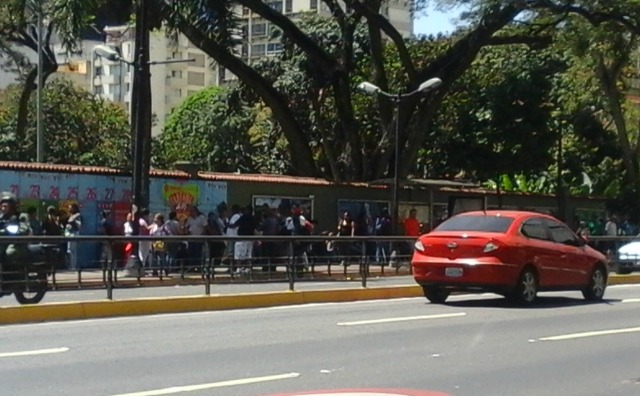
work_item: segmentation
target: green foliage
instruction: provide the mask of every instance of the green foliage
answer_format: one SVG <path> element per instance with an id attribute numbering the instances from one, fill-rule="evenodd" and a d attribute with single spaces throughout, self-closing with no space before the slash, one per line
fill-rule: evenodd
<path id="1" fill-rule="evenodd" d="M 129 167 L 129 156 L 130 129 L 126 112 L 121 106 L 94 97 L 87 92 L 76 87 L 69 81 L 58 79 L 50 82 L 43 91 L 43 100 L 45 156 L 46 162 L 85 165 L 107 166 L 119 168 Z M 15 133 L 19 97 L 22 89 L 22 85 L 13 85 L 0 93 L 0 158 L 4 160 L 25 161 L 36 161 L 36 107 L 35 98 L 28 103 L 28 122 L 25 139 L 18 139 Z"/>
<path id="2" fill-rule="evenodd" d="M 190 97 L 170 115 L 163 132 L 155 141 L 152 149 L 154 165 L 165 169 L 172 168 L 177 161 L 187 161 L 199 164 L 203 170 L 223 172 L 285 172 L 287 168 L 286 147 L 279 135 L 273 134 L 273 128 L 270 122 L 268 110 L 257 107 L 249 108 L 232 92 L 222 87 L 211 87 L 198 92 Z"/>

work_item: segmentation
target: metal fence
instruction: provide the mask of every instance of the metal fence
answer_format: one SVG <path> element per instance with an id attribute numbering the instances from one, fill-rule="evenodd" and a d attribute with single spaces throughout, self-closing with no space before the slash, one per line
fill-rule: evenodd
<path id="1" fill-rule="evenodd" d="M 84 235 L 75 237 L 41 236 L 3 237 L 0 244 L 26 244 L 33 250 L 43 249 L 48 258 L 50 290 L 72 287 L 78 289 L 105 287 L 108 299 L 113 299 L 113 288 L 148 286 L 152 283 L 156 285 L 171 285 L 168 279 L 176 280 L 182 284 L 205 284 L 205 294 L 210 295 L 212 283 L 287 282 L 289 290 L 294 290 L 296 282 L 315 281 L 341 274 L 343 280 L 359 279 L 364 288 L 373 268 L 377 275 L 384 276 L 387 272 L 410 273 L 409 263 L 415 238 L 401 237 L 342 237 L 323 235 L 301 236 L 243 236 L 239 237 L 217 236 L 91 236 Z M 80 260 L 76 253 L 82 244 L 89 244 L 94 252 L 89 259 Z M 243 259 L 248 249 L 252 250 L 251 258 Z M 96 279 L 96 271 L 101 275 Z"/>

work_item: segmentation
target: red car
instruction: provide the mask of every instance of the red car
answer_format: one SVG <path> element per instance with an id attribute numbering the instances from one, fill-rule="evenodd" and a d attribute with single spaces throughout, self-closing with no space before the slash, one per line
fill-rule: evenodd
<path id="1" fill-rule="evenodd" d="M 487 291 L 500 294 L 526 305 L 534 302 L 539 291 L 564 290 L 581 290 L 587 300 L 602 300 L 606 288 L 608 273 L 605 256 L 589 246 L 568 227 L 553 217 L 539 213 L 519 211 L 477 211 L 456 215 L 445 221 L 431 232 L 420 237 L 415 244 L 415 249 L 412 259 L 412 267 L 415 280 L 422 286 L 426 298 L 433 303 L 444 303 L 452 291 Z"/>

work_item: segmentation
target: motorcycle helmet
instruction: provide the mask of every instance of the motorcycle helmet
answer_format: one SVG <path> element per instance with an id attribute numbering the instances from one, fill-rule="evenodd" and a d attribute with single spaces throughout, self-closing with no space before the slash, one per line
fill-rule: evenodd
<path id="1" fill-rule="evenodd" d="M 0 203 L 9 203 L 15 205 L 19 204 L 18 203 L 17 197 L 13 193 L 4 191 L 6 192 L 0 192 Z"/>

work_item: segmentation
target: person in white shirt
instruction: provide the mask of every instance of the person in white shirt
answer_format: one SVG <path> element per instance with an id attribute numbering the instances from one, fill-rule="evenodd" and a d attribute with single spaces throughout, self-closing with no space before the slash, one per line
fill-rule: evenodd
<path id="1" fill-rule="evenodd" d="M 206 217 L 200 212 L 196 206 L 190 206 L 190 215 L 186 222 L 186 226 L 188 234 L 194 236 L 198 236 L 205 235 L 208 223 Z M 188 244 L 189 267 L 193 270 L 201 268 L 203 260 L 203 251 L 204 241 L 189 241 Z"/>
<path id="2" fill-rule="evenodd" d="M 237 223 L 241 216 L 240 209 L 238 205 L 232 205 L 232 213 L 226 224 L 226 236 L 230 237 L 234 237 L 238 236 L 238 225 Z M 225 256 L 230 260 L 230 268 L 232 267 L 234 257 L 235 249 L 235 241 L 228 240 L 226 246 Z"/>
<path id="3" fill-rule="evenodd" d="M 605 236 L 615 237 L 618 236 L 617 220 L 615 216 L 610 216 L 605 224 L 605 228 L 604 232 Z M 615 241 L 609 241 L 606 254 L 611 257 L 611 256 L 615 255 L 617 247 Z"/>

